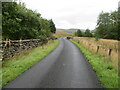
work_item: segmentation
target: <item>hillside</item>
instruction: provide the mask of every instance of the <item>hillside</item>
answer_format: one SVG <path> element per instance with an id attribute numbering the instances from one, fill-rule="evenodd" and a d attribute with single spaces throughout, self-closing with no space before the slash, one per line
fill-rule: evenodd
<path id="1" fill-rule="evenodd" d="M 75 33 L 78 29 L 73 28 L 71 29 L 57 29 L 57 31 L 59 31 L 69 33 Z M 80 30 L 84 31 L 86 30 L 82 29 Z"/>

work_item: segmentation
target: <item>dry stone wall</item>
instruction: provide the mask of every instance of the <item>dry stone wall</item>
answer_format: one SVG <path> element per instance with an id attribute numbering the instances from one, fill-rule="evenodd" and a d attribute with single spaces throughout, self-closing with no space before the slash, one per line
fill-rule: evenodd
<path id="1" fill-rule="evenodd" d="M 35 40 L 22 40 L 8 41 L 2 41 L 2 46 L 1 44 L 2 52 L 2 56 L 0 56 L 4 59 L 5 58 L 10 58 L 16 55 L 17 54 L 18 54 L 22 51 L 34 48 L 35 47 L 37 47 L 45 43 L 47 43 L 47 40 L 43 41 L 42 41 L 38 39 L 33 39 Z"/>

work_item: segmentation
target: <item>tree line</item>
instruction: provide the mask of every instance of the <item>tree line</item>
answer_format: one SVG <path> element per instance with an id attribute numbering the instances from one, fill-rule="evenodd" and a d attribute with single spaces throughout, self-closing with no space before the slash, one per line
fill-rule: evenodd
<path id="1" fill-rule="evenodd" d="M 2 5 L 2 33 L 3 39 L 9 39 L 13 40 L 20 39 L 39 39 L 43 40 L 51 36 L 51 34 L 56 32 L 56 28 L 54 23 L 52 19 L 50 20 L 45 19 L 41 17 L 41 14 L 37 12 L 26 8 L 24 3 L 19 3 L 19 4 L 15 2 L 3 2 Z"/>
<path id="2" fill-rule="evenodd" d="M 107 12 L 102 12 L 100 13 L 98 18 L 96 27 L 94 31 L 92 31 L 88 29 L 84 32 L 81 30 L 80 29 L 76 31 L 78 32 L 75 33 L 76 36 L 82 37 L 86 36 L 84 37 L 94 37 L 98 39 L 100 38 L 107 39 L 111 39 L 120 40 L 119 34 L 120 32 L 119 26 L 120 28 L 120 22 L 119 17 L 120 13 L 118 11 L 114 11 L 109 13 Z M 119 10 L 120 12 L 120 7 Z"/>
<path id="3" fill-rule="evenodd" d="M 89 29 L 86 29 L 84 33 L 83 31 L 79 29 L 75 32 L 75 36 L 82 37 L 93 37 L 93 35 Z"/>

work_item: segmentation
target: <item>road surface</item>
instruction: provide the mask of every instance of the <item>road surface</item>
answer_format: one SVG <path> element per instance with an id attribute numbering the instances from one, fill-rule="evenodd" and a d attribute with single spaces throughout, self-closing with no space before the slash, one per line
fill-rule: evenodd
<path id="1" fill-rule="evenodd" d="M 3 88 L 101 88 L 101 86 L 97 78 L 95 73 L 92 69 L 90 64 L 87 61 L 84 56 L 78 48 L 71 42 L 64 38 L 60 38 L 60 43 L 56 49 L 46 57 L 42 60 L 39 62 L 34 66 L 24 73 L 11 82 L 6 86 Z"/>

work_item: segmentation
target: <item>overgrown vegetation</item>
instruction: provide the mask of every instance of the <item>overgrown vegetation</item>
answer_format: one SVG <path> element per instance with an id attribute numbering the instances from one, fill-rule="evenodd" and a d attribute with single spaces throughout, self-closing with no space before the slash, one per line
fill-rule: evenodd
<path id="1" fill-rule="evenodd" d="M 24 4 L 25 3 L 21 3 L 17 4 L 16 2 L 2 2 L 2 31 L 3 39 L 9 39 L 13 40 L 22 39 L 40 39 L 42 40 L 47 38 L 51 36 L 51 34 L 56 32 L 56 30 L 54 22 L 52 20 L 48 20 L 41 17 L 41 14 L 26 8 Z"/>
<path id="2" fill-rule="evenodd" d="M 18 56 L 16 56 L 10 59 L 7 59 L 3 61 L 3 66 L 1 70 L 0 68 L 0 75 L 2 75 L 2 86 L 0 87 L 4 86 L 14 79 L 21 74 L 27 70 L 32 66 L 34 65 L 39 61 L 49 54 L 50 52 L 56 48 L 59 42 L 60 41 L 57 40 L 53 41 L 49 41 L 46 45 L 35 48 L 31 50 L 25 52 Z"/>
<path id="3" fill-rule="evenodd" d="M 80 49 L 84 54 L 89 62 L 92 66 L 98 77 L 101 83 L 104 88 L 118 88 L 118 71 L 113 67 L 111 62 L 109 62 L 105 59 L 108 59 L 103 55 L 98 54 L 88 50 L 89 49 L 86 49 L 78 43 L 72 40 L 71 40 L 76 46 L 80 48 Z"/>

